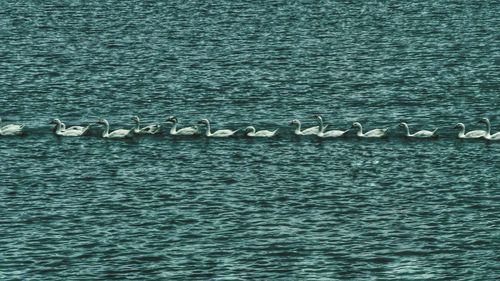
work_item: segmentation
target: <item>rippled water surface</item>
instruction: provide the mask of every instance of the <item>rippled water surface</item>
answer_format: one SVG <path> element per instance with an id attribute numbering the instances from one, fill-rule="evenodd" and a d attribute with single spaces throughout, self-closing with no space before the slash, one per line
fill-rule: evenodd
<path id="1" fill-rule="evenodd" d="M 0 0 L 0 115 L 6 123 L 24 123 L 27 127 L 24 137 L 0 137 L 0 280 L 396 280 L 499 280 L 500 248 L 499 143 L 476 140 L 457 140 L 454 125 L 461 121 L 470 129 L 485 128 L 477 120 L 489 116 L 495 132 L 499 131 L 500 77 L 500 4 L 496 1 L 322 1 L 76 1 L 22 1 Z M 184 126 L 208 117 L 216 128 L 243 128 L 248 125 L 279 130 L 278 138 L 254 140 L 243 137 L 216 139 L 162 135 L 123 141 L 101 139 L 102 128 L 94 126 L 88 136 L 77 138 L 55 138 L 48 122 L 57 117 L 71 124 L 86 124 L 104 116 L 113 128 L 130 127 L 132 115 L 140 115 L 145 123 L 161 122 L 169 115 L 177 115 Z M 297 118 L 312 126 L 311 114 L 322 114 L 330 128 L 349 128 L 357 120 L 367 128 L 390 127 L 390 138 L 378 140 L 360 140 L 353 135 L 333 140 L 293 136 L 288 121 Z M 430 140 L 407 140 L 396 124 L 406 120 L 412 129 L 440 128 L 440 138 Z"/>

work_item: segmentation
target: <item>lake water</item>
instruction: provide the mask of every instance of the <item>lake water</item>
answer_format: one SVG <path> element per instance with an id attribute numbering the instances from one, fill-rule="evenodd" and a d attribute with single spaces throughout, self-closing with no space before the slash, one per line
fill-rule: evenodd
<path id="1" fill-rule="evenodd" d="M 25 137 L 0 137 L 0 280 L 460 280 L 499 280 L 500 246 L 500 143 L 457 139 L 456 122 L 464 122 L 468 130 L 485 128 L 477 122 L 484 117 L 491 118 L 494 132 L 499 131 L 500 77 L 500 6 L 497 1 L 343 1 L 95 1 L 24 1 L 4 0 L 0 2 L 0 115 L 6 122 L 27 124 Z M 102 127 L 93 127 L 90 135 L 79 138 L 56 138 L 48 121 L 56 117 L 71 124 L 86 124 L 106 117 L 114 128 L 131 127 L 132 115 L 139 115 L 145 123 L 162 122 L 168 115 L 176 115 L 184 126 L 209 117 L 214 128 L 242 128 L 253 124 L 259 129 L 279 129 L 280 136 L 272 139 L 173 137 L 166 134 L 123 141 L 101 139 Z M 321 114 L 331 128 L 348 128 L 357 120 L 367 128 L 391 128 L 388 139 L 365 140 L 353 136 L 329 140 L 294 136 L 288 121 L 297 117 L 307 126 L 314 125 L 313 114 Z M 412 130 L 440 128 L 438 140 L 406 140 L 397 123 L 407 121 Z"/>

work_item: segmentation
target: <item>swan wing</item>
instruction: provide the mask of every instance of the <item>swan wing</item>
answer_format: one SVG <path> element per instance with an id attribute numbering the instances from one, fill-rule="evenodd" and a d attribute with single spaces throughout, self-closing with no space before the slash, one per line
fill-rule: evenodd
<path id="1" fill-rule="evenodd" d="M 386 135 L 387 129 L 374 129 L 364 134 L 364 137 L 381 137 Z"/>
<path id="2" fill-rule="evenodd" d="M 410 136 L 417 138 L 421 138 L 432 137 L 434 135 L 435 131 L 434 132 L 426 130 L 422 130 L 417 132 Z"/>
<path id="3" fill-rule="evenodd" d="M 77 130 L 81 131 L 86 129 L 87 128 L 89 127 L 79 126 L 72 126 L 70 127 L 65 129 L 66 131 L 73 130 Z"/>
<path id="4" fill-rule="evenodd" d="M 16 135 L 21 134 L 24 127 L 24 125 L 17 125 L 12 124 L 4 126 L 0 130 L 0 135 Z"/>
<path id="5" fill-rule="evenodd" d="M 251 134 L 247 134 L 250 136 L 259 137 L 271 137 L 275 135 L 277 131 L 277 130 L 272 131 L 266 130 L 260 130 L 255 133 Z"/>
<path id="6" fill-rule="evenodd" d="M 487 132 L 482 130 L 474 130 L 469 132 L 464 135 L 465 138 L 479 138 L 483 137 L 487 135 Z"/>
<path id="7" fill-rule="evenodd" d="M 500 140 L 500 132 L 498 132 L 494 134 L 489 136 L 490 137 L 484 137 L 488 140 Z"/>
<path id="8" fill-rule="evenodd" d="M 24 126 L 25 125 L 20 125 L 11 124 L 3 126 L 0 130 L 21 130 Z"/>
<path id="9" fill-rule="evenodd" d="M 62 136 L 66 136 L 71 137 L 80 136 L 86 131 L 84 130 L 63 130 L 65 131 L 56 132 L 57 135 Z"/>
<path id="10" fill-rule="evenodd" d="M 344 135 L 347 131 L 336 130 L 332 130 L 330 131 L 324 132 L 322 137 L 340 137 Z"/>
<path id="11" fill-rule="evenodd" d="M 160 130 L 160 126 L 157 124 L 153 124 L 155 125 L 149 125 L 142 128 L 138 130 L 135 130 L 135 133 L 142 134 L 155 134 L 159 132 Z"/>
<path id="12" fill-rule="evenodd" d="M 198 134 L 198 127 L 194 126 L 189 126 L 191 127 L 188 127 L 177 130 L 177 135 L 193 135 Z"/>
<path id="13" fill-rule="evenodd" d="M 131 130 L 122 129 L 118 129 L 118 130 L 113 131 L 109 133 L 108 137 L 111 138 L 122 138 L 127 137 L 131 135 Z"/>
<path id="14" fill-rule="evenodd" d="M 320 130 L 319 126 L 315 126 L 313 127 L 312 127 L 302 130 L 302 135 L 310 135 L 317 134 L 321 131 Z M 323 127 L 325 128 L 329 125 L 325 126 Z"/>
<path id="15" fill-rule="evenodd" d="M 222 130 L 218 130 L 211 134 L 211 136 L 216 137 L 224 137 L 231 136 L 237 132 L 239 130 L 231 131 L 233 130 L 224 129 Z"/>

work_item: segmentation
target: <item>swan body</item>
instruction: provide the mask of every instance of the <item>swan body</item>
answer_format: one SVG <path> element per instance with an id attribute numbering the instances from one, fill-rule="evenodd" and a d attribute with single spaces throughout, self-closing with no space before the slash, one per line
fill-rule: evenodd
<path id="1" fill-rule="evenodd" d="M 137 116 L 132 117 L 132 119 L 135 122 L 135 126 L 133 130 L 135 134 L 143 134 L 141 135 L 148 134 L 156 134 L 160 132 L 161 126 L 157 124 L 150 125 L 140 128 L 140 118 Z"/>
<path id="2" fill-rule="evenodd" d="M 357 135 L 358 137 L 369 138 L 378 138 L 385 137 L 387 133 L 388 129 L 387 128 L 381 129 L 374 129 L 369 131 L 365 133 L 363 133 L 363 129 L 361 124 L 359 122 L 355 122 L 352 126 L 353 128 L 357 128 L 358 130 Z"/>
<path id="3" fill-rule="evenodd" d="M 56 128 L 54 133 L 59 136 L 63 136 L 74 137 L 83 135 L 90 127 L 90 125 L 85 127 L 81 126 L 73 126 L 67 129 L 65 127 L 64 123 L 60 122 L 62 121 L 56 118 L 50 123 L 55 124 L 56 124 Z"/>
<path id="4" fill-rule="evenodd" d="M 316 126 L 301 130 L 301 122 L 297 119 L 294 119 L 289 123 L 295 126 L 296 126 L 295 129 L 294 133 L 297 135 L 317 135 L 320 131 L 320 130 L 319 126 Z M 325 127 L 326 129 L 326 126 Z"/>
<path id="5" fill-rule="evenodd" d="M 174 124 L 170 130 L 170 135 L 174 135 L 185 136 L 195 135 L 199 134 L 199 127 L 195 125 L 196 126 L 191 126 L 179 129 L 177 129 L 178 121 L 178 119 L 174 116 L 170 116 L 170 117 L 166 119 L 166 122 Z"/>
<path id="6" fill-rule="evenodd" d="M 102 136 L 104 138 L 129 138 L 133 136 L 134 135 L 134 131 L 133 130 L 121 129 L 115 130 L 111 132 L 109 132 L 109 124 L 107 120 L 105 119 L 100 119 L 97 123 L 105 125 L 105 129 Z"/>
<path id="7" fill-rule="evenodd" d="M 341 137 L 345 135 L 346 133 L 350 131 L 351 130 L 344 130 L 346 131 L 340 130 L 335 130 L 325 131 L 326 126 L 324 126 L 322 117 L 320 115 L 316 115 L 314 116 L 318 119 L 320 131 L 317 135 L 318 137 L 323 138 L 330 138 Z"/>
<path id="8" fill-rule="evenodd" d="M 15 135 L 19 135 L 23 133 L 23 131 L 24 125 L 22 124 L 19 125 L 15 124 L 8 124 L 10 125 L 0 126 L 0 135 L 4 136 Z M 2 120 L 0 117 L 0 125 L 2 121 Z"/>
<path id="9" fill-rule="evenodd" d="M 76 130 L 81 131 L 87 128 L 88 126 L 87 127 L 83 126 L 71 126 L 67 128 L 66 128 L 65 124 L 61 122 L 61 126 L 62 130 Z"/>
<path id="10" fill-rule="evenodd" d="M 208 119 L 202 119 L 202 120 L 198 122 L 207 126 L 206 135 L 208 137 L 229 137 L 234 135 L 238 130 L 230 130 L 226 129 L 218 130 L 212 133 L 210 123 Z"/>
<path id="11" fill-rule="evenodd" d="M 256 131 L 255 127 L 251 126 L 249 126 L 244 130 L 246 131 L 246 135 L 250 137 L 271 137 L 275 136 L 278 130 L 279 129 L 273 130 L 275 131 L 264 130 Z"/>
<path id="12" fill-rule="evenodd" d="M 403 123 L 400 123 L 400 126 L 404 127 L 406 131 L 406 137 L 415 138 L 429 138 L 437 136 L 436 131 L 437 133 L 438 128 L 434 129 L 433 131 L 425 130 L 418 131 L 412 134 L 411 134 L 409 130 L 409 126 L 405 122 L 401 122 Z"/>
<path id="13" fill-rule="evenodd" d="M 463 123 L 459 123 L 454 127 L 456 128 L 460 128 L 460 131 L 458 135 L 458 138 L 465 139 L 473 139 L 482 138 L 486 136 L 487 135 L 487 131 L 479 130 L 475 130 L 465 133 L 465 126 Z"/>
<path id="14" fill-rule="evenodd" d="M 485 136 L 482 137 L 486 139 L 487 140 L 500 140 L 500 132 L 494 133 L 496 134 L 491 135 L 491 126 L 490 122 L 488 118 L 482 118 L 480 122 L 486 123 L 487 127 L 487 132 Z"/>

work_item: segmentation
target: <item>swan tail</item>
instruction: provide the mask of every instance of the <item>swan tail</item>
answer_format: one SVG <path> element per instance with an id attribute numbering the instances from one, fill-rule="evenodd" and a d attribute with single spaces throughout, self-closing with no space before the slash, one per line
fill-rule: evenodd
<path id="1" fill-rule="evenodd" d="M 92 124 L 88 124 L 82 131 L 82 135 L 86 133 L 90 128 Z"/>
<path id="2" fill-rule="evenodd" d="M 435 128 L 432 132 L 432 136 L 435 137 L 439 136 L 438 135 L 437 132 L 439 128 Z"/>

